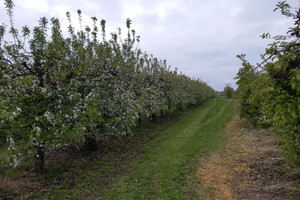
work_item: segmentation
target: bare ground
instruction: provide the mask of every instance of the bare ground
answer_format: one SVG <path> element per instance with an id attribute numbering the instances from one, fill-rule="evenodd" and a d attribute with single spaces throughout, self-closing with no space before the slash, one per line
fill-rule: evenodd
<path id="1" fill-rule="evenodd" d="M 199 167 L 197 171 L 197 177 L 205 191 L 204 194 L 208 200 L 272 200 L 300 200 L 300 168 L 292 168 L 288 162 L 284 157 L 279 145 L 279 136 L 263 130 L 259 130 L 249 126 L 247 122 L 243 121 L 236 115 L 226 128 L 226 132 L 228 139 L 226 146 L 220 152 L 205 158 L 201 158 Z"/>

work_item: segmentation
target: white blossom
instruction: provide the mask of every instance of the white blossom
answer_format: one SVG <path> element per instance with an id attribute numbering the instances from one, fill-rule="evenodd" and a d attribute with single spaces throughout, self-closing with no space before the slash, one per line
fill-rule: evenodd
<path id="1" fill-rule="evenodd" d="M 11 80 L 11 76 L 7 74 L 4 74 L 3 77 L 7 79 L 8 79 L 9 82 Z"/>
<path id="2" fill-rule="evenodd" d="M 51 112 L 47 111 L 48 112 L 45 112 L 44 116 L 45 116 L 47 120 L 51 123 L 53 123 L 54 116 Z"/>
<path id="3" fill-rule="evenodd" d="M 41 89 L 42 93 L 46 94 L 47 90 L 46 88 L 42 87 Z"/>
<path id="4" fill-rule="evenodd" d="M 41 128 L 39 127 L 35 127 L 35 129 L 37 132 L 41 132 Z"/>
<path id="5" fill-rule="evenodd" d="M 16 156 L 18 155 L 13 155 L 12 160 L 11 158 L 10 166 L 14 167 L 15 169 L 20 163 L 20 159 Z"/>
<path id="6" fill-rule="evenodd" d="M 14 139 L 12 137 L 8 137 L 10 138 L 7 138 L 7 141 L 9 144 L 8 150 L 16 150 L 15 145 Z"/>

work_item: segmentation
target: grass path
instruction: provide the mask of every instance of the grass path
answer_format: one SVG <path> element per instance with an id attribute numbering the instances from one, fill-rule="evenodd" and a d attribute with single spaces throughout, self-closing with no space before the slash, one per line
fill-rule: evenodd
<path id="1" fill-rule="evenodd" d="M 222 98 L 215 98 L 196 109 L 195 112 L 187 116 L 176 124 L 170 127 L 153 141 L 141 149 L 142 155 L 140 160 L 132 166 L 131 172 L 120 179 L 111 189 L 98 191 L 98 198 L 103 199 L 188 199 L 187 195 L 186 186 L 188 174 L 194 171 L 193 162 L 198 156 L 206 155 L 219 149 L 224 140 L 224 136 L 223 131 L 227 122 L 230 120 L 234 112 L 234 101 L 228 101 Z"/>

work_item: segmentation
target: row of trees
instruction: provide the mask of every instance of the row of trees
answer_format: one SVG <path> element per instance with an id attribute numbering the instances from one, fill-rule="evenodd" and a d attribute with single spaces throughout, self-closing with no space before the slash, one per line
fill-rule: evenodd
<path id="1" fill-rule="evenodd" d="M 6 138 L 14 155 L 11 161 L 14 166 L 18 165 L 23 155 L 30 152 L 36 157 L 38 170 L 44 169 L 45 153 L 48 147 L 65 143 L 75 143 L 84 138 L 90 150 L 97 149 L 96 137 L 100 135 L 124 136 L 132 133 L 132 128 L 144 118 L 155 118 L 192 105 L 200 104 L 215 95 L 215 91 L 205 83 L 199 80 L 192 79 L 167 67 L 166 61 L 160 61 L 137 48 L 140 39 L 131 28 L 131 19 L 126 20 L 127 32 L 126 40 L 122 40 L 120 28 L 117 33 L 111 33 L 111 39 L 106 40 L 105 20 L 98 22 L 97 18 L 92 17 L 93 26 L 82 28 L 81 10 L 77 10 L 81 29 L 77 32 L 72 24 L 70 13 L 66 13 L 69 21 L 68 32 L 70 36 L 64 37 L 60 22 L 57 18 L 53 18 L 49 21 L 45 18 L 41 18 L 38 25 L 31 30 L 25 25 L 20 32 L 14 26 L 13 11 L 14 3 L 10 0 L 5 0 L 5 6 L 10 19 L 10 25 L 8 30 L 14 41 L 9 42 L 3 39 L 7 28 L 4 24 L 0 26 L 0 131 L 0 138 Z M 15 144 L 15 141 L 22 142 L 25 149 L 21 155 Z"/>
<path id="2" fill-rule="evenodd" d="M 265 127 L 269 127 L 276 131 L 281 133 L 284 137 L 285 143 L 285 147 L 292 159 L 296 163 L 300 164 L 300 80 L 300 9 L 296 10 L 295 14 L 291 12 L 290 6 L 285 2 L 279 2 L 275 10 L 280 10 L 283 15 L 294 18 L 294 27 L 290 28 L 286 35 L 282 35 L 271 37 L 270 34 L 263 34 L 261 38 L 270 38 L 274 39 L 274 43 L 270 44 L 262 58 L 263 62 L 257 66 L 251 65 L 245 58 L 244 54 L 238 56 L 242 61 L 242 66 L 237 75 L 238 92 L 241 105 L 241 116 L 253 119 L 256 124 Z"/>

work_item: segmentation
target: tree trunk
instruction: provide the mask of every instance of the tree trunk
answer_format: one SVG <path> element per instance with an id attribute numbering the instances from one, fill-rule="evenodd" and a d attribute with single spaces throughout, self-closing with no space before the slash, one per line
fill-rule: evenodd
<path id="1" fill-rule="evenodd" d="M 86 141 L 86 145 L 89 151 L 94 151 L 98 150 L 98 147 L 97 142 L 95 137 L 87 136 L 85 137 Z"/>
<path id="2" fill-rule="evenodd" d="M 161 110 L 161 118 L 164 118 L 164 112 L 165 111 Z"/>
<path id="3" fill-rule="evenodd" d="M 156 113 L 152 114 L 151 119 L 151 121 L 155 122 L 156 120 L 156 114 L 154 114 Z"/>
<path id="4" fill-rule="evenodd" d="M 36 162 L 36 170 L 39 172 L 44 172 L 45 168 L 45 148 L 44 146 L 40 147 L 41 146 L 35 146 L 36 151 L 37 155 Z"/>
<path id="5" fill-rule="evenodd" d="M 140 115 L 139 113 L 138 124 L 141 125 L 142 121 L 141 113 Z"/>

